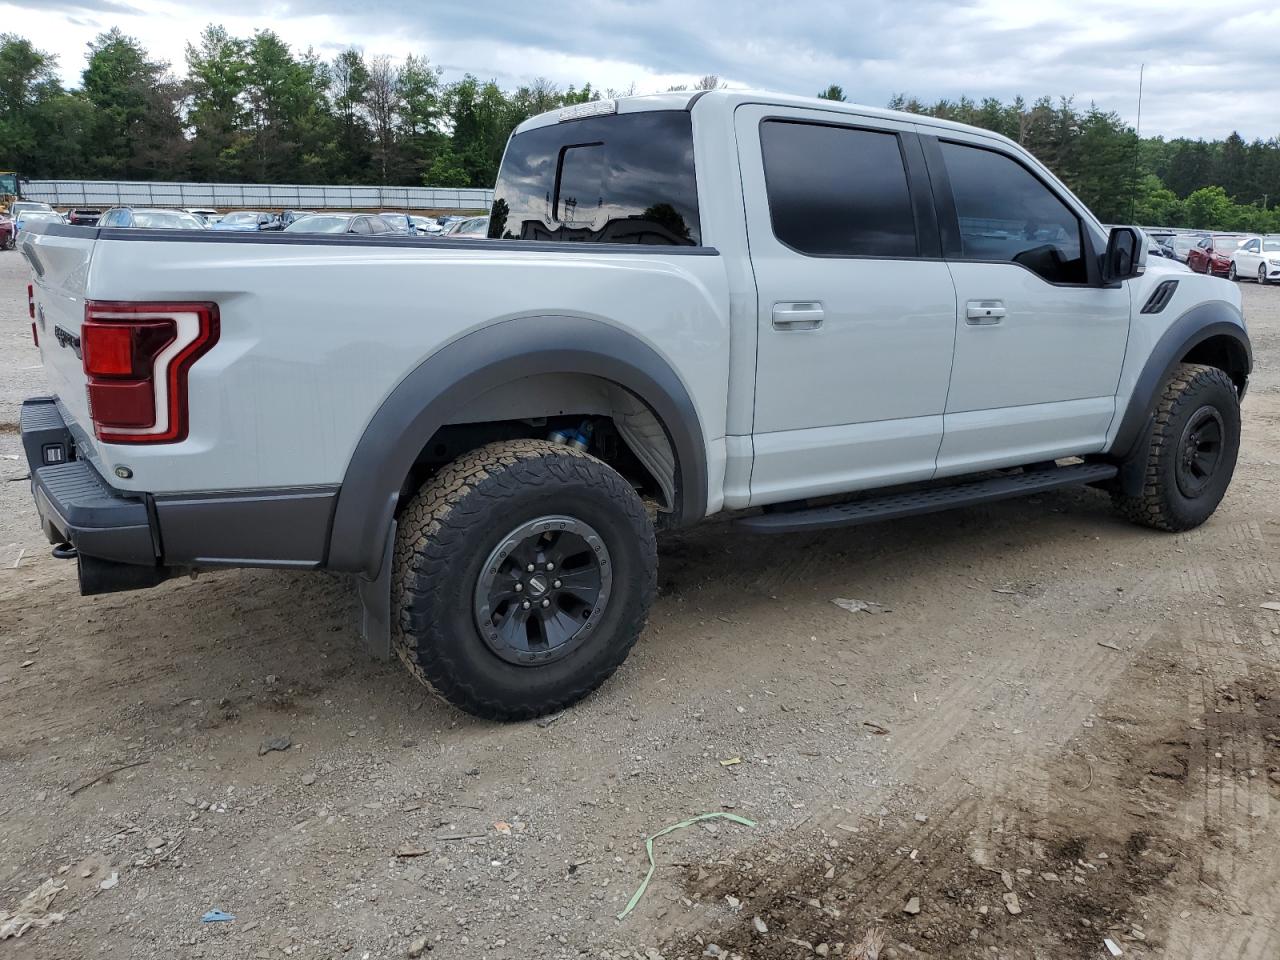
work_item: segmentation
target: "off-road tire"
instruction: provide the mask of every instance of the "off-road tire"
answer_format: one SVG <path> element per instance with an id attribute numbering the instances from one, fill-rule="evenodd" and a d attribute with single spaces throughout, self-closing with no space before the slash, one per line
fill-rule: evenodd
<path id="1" fill-rule="evenodd" d="M 415 493 L 399 517 L 392 578 L 393 647 L 408 669 L 437 696 L 468 712 L 491 720 L 516 721 L 556 712 L 584 698 L 608 679 L 625 659 L 641 633 L 656 589 L 657 554 L 654 530 L 638 494 L 621 475 L 596 458 L 568 446 L 536 440 L 516 440 L 485 445 L 460 457 Z M 497 656 L 480 634 L 472 604 L 477 584 L 494 548 L 520 523 L 550 515 L 571 516 L 591 525 L 606 545 L 612 569 L 612 591 L 591 634 L 563 658 L 536 665 L 514 664 Z"/>
<path id="2" fill-rule="evenodd" d="M 1112 491 L 1112 501 L 1124 516 L 1133 522 L 1164 531 L 1175 532 L 1195 528 L 1207 520 L 1221 501 L 1231 480 L 1238 453 L 1240 437 L 1240 411 L 1237 391 L 1229 376 L 1221 369 L 1199 364 L 1182 363 L 1174 369 L 1157 404 L 1154 418 L 1145 443 L 1134 455 L 1143 465 L 1143 484 L 1140 494 L 1128 495 L 1118 489 Z M 1205 488 L 1195 496 L 1187 496 L 1179 484 L 1178 473 L 1184 432 L 1189 424 L 1206 406 L 1215 410 L 1222 423 L 1221 456 Z"/>

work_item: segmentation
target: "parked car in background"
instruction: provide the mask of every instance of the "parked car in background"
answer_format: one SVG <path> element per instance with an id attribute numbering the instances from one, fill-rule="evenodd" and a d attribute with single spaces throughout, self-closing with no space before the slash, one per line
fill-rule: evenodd
<path id="1" fill-rule="evenodd" d="M 68 211 L 65 221 L 70 224 L 80 226 L 96 226 L 102 213 L 101 209 L 88 207 L 75 207 Z"/>
<path id="2" fill-rule="evenodd" d="M 145 208 L 115 207 L 103 213 L 98 223 L 99 227 L 154 229 L 178 229 L 201 230 L 209 229 L 208 224 L 198 216 L 183 210 L 160 208 Z"/>
<path id="3" fill-rule="evenodd" d="M 1232 253 L 1228 277 L 1233 280 L 1244 279 L 1252 279 L 1264 285 L 1272 281 L 1280 282 L 1280 234 L 1249 238 Z"/>
<path id="4" fill-rule="evenodd" d="M 16 200 L 9 204 L 9 214 L 12 218 L 16 219 L 20 213 L 31 210 L 48 212 L 54 211 L 50 204 L 44 202 L 34 201 Z"/>
<path id="5" fill-rule="evenodd" d="M 1169 259 L 1179 259 L 1176 254 L 1173 248 L 1173 242 L 1176 236 L 1175 232 L 1169 231 L 1151 231 L 1146 234 L 1156 245 L 1160 256 Z"/>
<path id="6" fill-rule="evenodd" d="M 13 218 L 7 214 L 0 215 L 0 249 L 5 250 L 12 250 L 16 246 L 15 225 Z"/>
<path id="7" fill-rule="evenodd" d="M 15 244 L 17 237 L 27 224 L 38 222 L 47 223 L 65 223 L 64 217 L 52 210 L 25 210 L 14 219 L 14 230 Z"/>
<path id="8" fill-rule="evenodd" d="M 285 232 L 319 234 L 350 234 L 370 236 L 387 236 L 393 234 L 393 230 L 380 215 L 368 214 L 317 214 L 298 219 L 285 228 Z"/>
<path id="9" fill-rule="evenodd" d="M 388 225 L 393 233 L 404 235 L 416 235 L 417 231 L 411 217 L 407 214 L 403 213 L 383 211 L 379 215 Z"/>
<path id="10" fill-rule="evenodd" d="M 1178 260 L 1171 248 L 1164 246 L 1152 235 L 1147 235 L 1147 246 L 1148 256 L 1156 258 L 1160 261 L 1167 261 L 1170 266 L 1177 270 L 1184 270 L 1188 269 L 1185 264 Z"/>
<path id="11" fill-rule="evenodd" d="M 184 212 L 191 214 L 199 218 L 207 224 L 211 225 L 221 219 L 221 215 L 216 209 L 208 208 L 184 208 Z"/>
<path id="12" fill-rule="evenodd" d="M 488 216 L 470 218 L 455 222 L 443 231 L 443 235 L 459 239 L 484 239 L 488 237 L 489 221 Z"/>
<path id="13" fill-rule="evenodd" d="M 436 223 L 440 226 L 442 234 L 447 232 L 450 227 L 469 218 L 458 215 L 444 215 L 436 218 Z"/>
<path id="14" fill-rule="evenodd" d="M 421 236 L 439 235 L 443 228 L 432 218 L 417 216 L 411 216 L 410 219 L 414 225 L 416 233 Z"/>
<path id="15" fill-rule="evenodd" d="M 1186 264 L 1190 251 L 1207 235 L 1201 234 L 1176 234 L 1170 244 L 1176 259 Z"/>
<path id="16" fill-rule="evenodd" d="M 213 225 L 212 229 L 219 231 L 250 232 L 273 229 L 272 225 L 279 221 L 274 215 L 259 211 L 236 211 L 226 214 L 218 223 Z"/>
<path id="17" fill-rule="evenodd" d="M 278 221 L 280 225 L 279 229 L 285 229 L 291 224 L 302 217 L 313 216 L 317 212 L 306 210 L 283 210 L 279 217 Z"/>
<path id="18" fill-rule="evenodd" d="M 1231 234 L 1214 234 L 1200 240 L 1188 253 L 1187 265 L 1195 272 L 1226 277 L 1230 273 L 1231 256 L 1238 247 L 1248 239 L 1246 236 Z"/>

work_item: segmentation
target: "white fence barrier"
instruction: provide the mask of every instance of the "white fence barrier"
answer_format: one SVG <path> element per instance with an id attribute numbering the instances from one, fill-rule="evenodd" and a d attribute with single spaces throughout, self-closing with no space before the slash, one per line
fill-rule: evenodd
<path id="1" fill-rule="evenodd" d="M 56 206 L 148 206 L 217 208 L 412 210 L 488 210 L 493 200 L 493 190 L 402 186 L 332 186 L 59 180 L 29 180 L 22 183 L 23 199 L 44 201 Z"/>

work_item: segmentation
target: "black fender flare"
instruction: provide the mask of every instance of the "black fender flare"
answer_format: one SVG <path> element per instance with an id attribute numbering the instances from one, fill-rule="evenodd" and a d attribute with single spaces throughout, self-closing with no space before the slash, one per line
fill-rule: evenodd
<path id="1" fill-rule="evenodd" d="M 1108 454 L 1110 458 L 1125 464 L 1135 462 L 1134 454 L 1148 433 L 1161 391 L 1177 364 L 1199 345 L 1214 337 L 1225 337 L 1232 345 L 1233 364 L 1240 379 L 1239 387 L 1241 396 L 1252 367 L 1252 346 L 1240 312 L 1224 301 L 1212 301 L 1194 307 L 1179 316 L 1165 331 L 1152 349 L 1134 386 Z M 1122 470 L 1119 483 L 1127 490 L 1135 483 L 1141 485 L 1141 470 L 1135 479 Z"/>
<path id="2" fill-rule="evenodd" d="M 488 391 L 517 379 L 542 374 L 585 374 L 605 379 L 629 390 L 648 405 L 666 429 L 676 457 L 676 520 L 690 524 L 706 514 L 708 479 L 704 434 L 690 393 L 667 361 L 639 338 L 599 320 L 559 315 L 541 315 L 502 321 L 467 334 L 424 360 L 397 385 L 368 423 L 348 463 L 334 512 L 326 568 L 375 576 L 382 565 L 386 542 L 404 481 L 425 444 L 461 407 Z"/>

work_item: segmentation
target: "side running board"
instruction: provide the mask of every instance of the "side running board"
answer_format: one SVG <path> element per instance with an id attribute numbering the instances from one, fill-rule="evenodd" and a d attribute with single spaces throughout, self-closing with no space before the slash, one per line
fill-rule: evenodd
<path id="1" fill-rule="evenodd" d="M 942 511 L 956 507 L 971 506 L 1028 495 L 1064 486 L 1093 483 L 1117 476 L 1118 468 L 1112 464 L 1087 463 L 1055 467 L 1039 468 L 977 480 L 963 481 L 941 486 L 868 496 L 851 502 L 783 512 L 762 513 L 738 519 L 734 524 L 748 531 L 762 534 L 803 532 L 843 526 L 852 526 Z"/>

